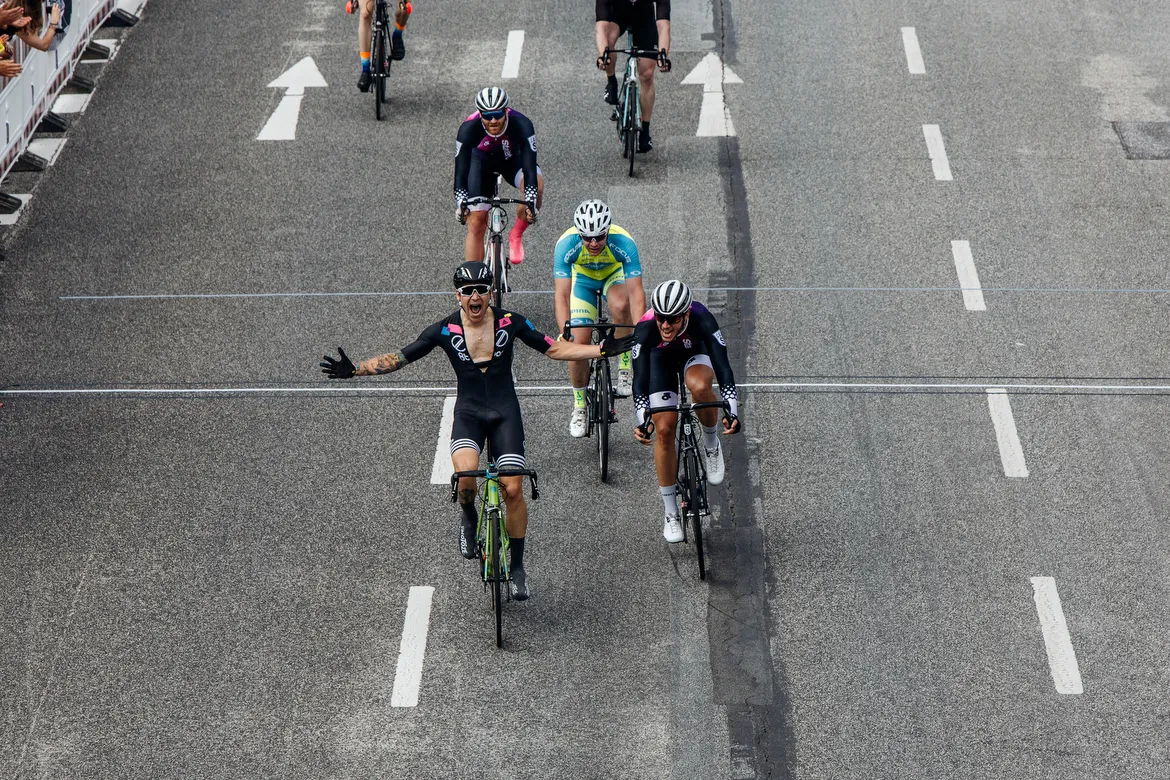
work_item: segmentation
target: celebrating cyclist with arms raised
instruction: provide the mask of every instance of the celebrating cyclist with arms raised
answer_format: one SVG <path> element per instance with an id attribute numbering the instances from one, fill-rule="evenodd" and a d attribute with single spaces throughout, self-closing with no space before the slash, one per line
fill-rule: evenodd
<path id="1" fill-rule="evenodd" d="M 458 216 L 461 221 L 466 219 L 465 260 L 482 261 L 484 256 L 483 239 L 487 227 L 488 203 L 467 205 L 469 197 L 492 197 L 497 173 L 522 192 L 526 204 L 517 207 L 517 216 L 509 236 L 509 259 L 512 264 L 520 264 L 525 256 L 521 238 L 528 227 L 535 222 L 542 198 L 544 183 L 537 161 L 537 150 L 534 127 L 530 119 L 509 107 L 509 97 L 503 89 L 489 86 L 479 92 L 475 101 L 476 111 L 462 123 L 457 134 L 454 191 Z"/>
<path id="2" fill-rule="evenodd" d="M 455 270 L 454 283 L 460 308 L 451 315 L 425 329 L 417 340 L 396 352 L 353 363 L 339 347 L 339 358 L 326 357 L 319 365 L 332 380 L 391 373 L 425 356 L 437 347 L 445 351 L 457 378 L 457 395 L 451 435 L 451 454 L 454 471 L 476 471 L 485 441 L 490 439 L 493 458 L 500 469 L 521 469 L 526 467 L 523 423 L 511 371 L 514 344 L 517 340 L 556 360 L 586 360 L 627 350 L 633 337 L 608 339 L 599 346 L 552 340 L 536 330 L 523 315 L 491 307 L 488 296 L 493 274 L 481 262 L 465 262 Z M 529 592 L 523 560 L 528 514 L 520 476 L 501 479 L 505 494 L 507 532 L 510 538 L 512 589 L 516 600 L 527 600 Z M 460 549 L 465 558 L 477 558 L 476 539 L 475 479 L 465 478 L 459 480 L 458 493 L 461 506 Z"/>
<path id="3" fill-rule="evenodd" d="M 605 203 L 596 199 L 582 202 L 574 214 L 574 225 L 559 238 L 554 253 L 555 312 L 558 325 L 568 321 L 575 326 L 590 325 L 597 321 L 596 299 L 599 293 L 606 299 L 613 322 L 632 323 L 641 318 L 646 308 L 640 261 L 636 244 L 628 232 L 612 222 L 611 211 Z M 569 426 L 571 435 L 578 438 L 586 436 L 588 423 L 585 406 L 589 367 L 587 361 L 575 361 L 569 363 L 569 374 L 574 396 L 574 404 Z M 623 353 L 620 358 L 616 396 L 628 397 L 632 390 L 631 362 L 629 353 Z M 591 330 L 577 327 L 571 334 L 576 343 L 590 343 Z M 618 336 L 629 334 L 629 327 L 614 330 Z"/>
<path id="4" fill-rule="evenodd" d="M 688 286 L 676 279 L 657 285 L 652 296 L 652 308 L 635 327 L 633 352 L 634 372 L 635 436 L 643 445 L 653 444 L 656 472 L 665 509 L 664 536 L 668 542 L 680 542 L 684 539 L 676 501 L 678 468 L 674 437 L 679 414 L 674 409 L 678 404 L 678 376 L 682 373 L 693 402 L 718 402 L 713 383 L 717 378 L 723 399 L 730 406 L 723 419 L 723 434 L 740 433 L 736 385 L 724 338 L 715 318 L 704 305 L 693 300 Z M 703 444 L 708 481 L 715 486 L 724 479 L 724 463 L 718 436 L 718 409 L 710 408 L 696 411 L 703 428 Z"/>
<path id="5" fill-rule="evenodd" d="M 359 52 L 361 71 L 357 85 L 360 92 L 368 92 L 372 81 L 371 74 L 372 21 L 375 7 L 375 0 L 347 0 L 346 12 L 352 14 L 360 9 L 358 30 Z M 391 35 L 391 59 L 398 61 L 404 59 L 405 53 L 403 34 L 409 17 L 412 12 L 412 3 L 408 0 L 398 0 L 395 12 L 395 27 Z"/>
<path id="6" fill-rule="evenodd" d="M 598 54 L 597 67 L 607 73 L 606 102 L 614 105 L 618 104 L 615 57 L 605 54 L 605 48 L 614 48 L 617 40 L 627 29 L 631 31 L 632 47 L 641 50 L 651 50 L 658 48 L 660 52 L 657 63 L 649 59 L 638 59 L 642 124 L 638 153 L 651 152 L 652 144 L 649 128 L 655 100 L 655 66 L 664 73 L 672 68 L 667 53 L 670 48 L 670 0 L 596 0 L 595 40 Z"/>

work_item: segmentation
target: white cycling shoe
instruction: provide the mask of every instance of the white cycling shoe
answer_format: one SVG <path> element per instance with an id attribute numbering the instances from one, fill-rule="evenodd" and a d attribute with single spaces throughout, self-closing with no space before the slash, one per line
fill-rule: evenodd
<path id="1" fill-rule="evenodd" d="M 619 369 L 618 374 L 618 380 L 614 392 L 616 397 L 626 398 L 632 396 L 632 370 L 628 369 Z"/>
<path id="2" fill-rule="evenodd" d="M 664 521 L 663 535 L 666 541 L 670 543 L 678 543 L 683 541 L 684 537 L 682 526 L 679 516 L 667 514 Z"/>
<path id="3" fill-rule="evenodd" d="M 716 448 L 713 450 L 704 448 L 705 459 L 708 483 L 712 485 L 718 485 L 722 483 L 725 471 L 724 462 L 721 445 L 717 442 Z"/>
<path id="4" fill-rule="evenodd" d="M 569 423 L 569 431 L 571 436 L 575 438 L 581 438 L 586 436 L 588 428 L 587 411 L 583 408 L 574 408 L 571 415 Z"/>

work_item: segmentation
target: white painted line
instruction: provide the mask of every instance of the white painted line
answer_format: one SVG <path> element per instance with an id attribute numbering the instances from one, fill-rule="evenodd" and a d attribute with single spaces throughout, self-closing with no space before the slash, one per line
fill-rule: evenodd
<path id="1" fill-rule="evenodd" d="M 914 27 L 902 27 L 901 29 L 908 67 L 910 74 L 919 75 L 925 74 L 925 67 L 916 32 Z"/>
<path id="2" fill-rule="evenodd" d="M 451 435 L 453 424 L 453 413 L 456 400 L 456 396 L 447 396 L 444 401 L 439 432 L 434 456 L 431 480 L 431 484 L 448 484 L 454 472 L 451 457 Z"/>
<path id="3" fill-rule="evenodd" d="M 969 241 L 963 240 L 951 241 L 954 260 L 967 311 L 985 311 L 986 307 L 977 271 L 974 264 Z"/>
<path id="4" fill-rule="evenodd" d="M 69 94 L 61 94 L 54 103 L 51 110 L 55 113 L 64 114 L 82 113 L 87 108 L 88 104 L 92 98 L 92 93 L 71 93 Z"/>
<path id="5" fill-rule="evenodd" d="M 936 180 L 945 181 L 953 181 L 939 125 L 925 124 L 923 130 Z"/>
<path id="6" fill-rule="evenodd" d="M 410 589 L 391 701 L 391 707 L 417 707 L 434 588 L 430 586 L 412 586 Z"/>
<path id="7" fill-rule="evenodd" d="M 12 196 L 22 201 L 21 206 L 13 214 L 0 214 L 0 226 L 10 226 L 16 224 L 24 209 L 27 205 L 31 198 L 31 194 L 17 194 Z"/>
<path id="8" fill-rule="evenodd" d="M 1031 582 L 1033 589 L 1036 608 L 1043 635 L 1051 673 L 1057 692 L 1061 694 L 1083 694 L 1083 687 L 1078 665 L 1054 579 L 1050 577 L 1032 577 Z"/>
<path id="9" fill-rule="evenodd" d="M 518 77 L 519 68 L 525 35 L 524 30 L 513 30 L 509 33 L 504 62 L 501 74 L 501 79 L 514 79 Z"/>
<path id="10" fill-rule="evenodd" d="M 29 142 L 27 150 L 47 160 L 49 165 L 54 164 L 61 150 L 68 139 L 66 138 L 35 138 Z"/>
<path id="11" fill-rule="evenodd" d="M 256 140 L 266 141 L 295 140 L 301 104 L 303 97 L 303 88 L 296 89 L 290 88 L 282 98 L 276 109 L 258 135 Z"/>
<path id="12" fill-rule="evenodd" d="M 1006 476 L 1013 478 L 1026 478 L 1029 474 L 1024 458 L 1006 389 L 1002 388 L 988 388 L 986 391 L 990 414 L 994 425 L 1003 469 Z"/>

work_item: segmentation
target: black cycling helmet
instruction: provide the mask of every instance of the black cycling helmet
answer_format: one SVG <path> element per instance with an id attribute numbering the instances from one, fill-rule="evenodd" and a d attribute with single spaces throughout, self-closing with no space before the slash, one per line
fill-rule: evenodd
<path id="1" fill-rule="evenodd" d="M 454 287 L 459 288 L 469 284 L 481 283 L 490 285 L 493 280 L 493 275 L 490 269 L 485 263 L 476 261 L 469 261 L 461 264 L 456 268 L 453 277 Z"/>

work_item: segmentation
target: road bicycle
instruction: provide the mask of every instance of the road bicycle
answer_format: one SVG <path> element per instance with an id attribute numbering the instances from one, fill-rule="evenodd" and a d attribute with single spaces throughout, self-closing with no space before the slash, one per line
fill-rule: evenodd
<path id="1" fill-rule="evenodd" d="M 392 63 L 390 38 L 393 27 L 389 10 L 389 0 L 377 0 L 375 6 L 371 27 L 371 50 L 370 73 L 376 104 L 376 119 L 380 121 L 383 117 L 383 105 L 389 101 L 386 95 L 386 84 Z M 346 6 L 350 14 L 358 11 L 358 0 L 351 0 Z"/>
<path id="2" fill-rule="evenodd" d="M 607 356 L 591 359 L 589 382 L 586 389 L 587 436 L 595 436 L 598 454 L 601 482 L 607 481 L 609 460 L 609 427 L 618 421 L 615 406 L 616 397 L 612 383 L 610 362 Z M 567 341 L 573 328 L 588 328 L 592 330 L 591 343 L 600 343 L 608 333 L 619 327 L 633 327 L 608 322 L 602 304 L 602 294 L 598 290 L 596 298 L 597 323 L 589 325 L 573 325 L 565 323 L 563 336 Z"/>
<path id="3" fill-rule="evenodd" d="M 705 557 L 702 534 L 702 518 L 711 515 L 707 494 L 707 479 L 705 461 L 700 439 L 702 425 L 695 412 L 709 408 L 722 408 L 726 414 L 730 409 L 725 401 L 689 403 L 685 380 L 680 371 L 679 382 L 680 388 L 678 405 L 674 407 L 655 407 L 654 413 L 677 411 L 679 415 L 676 431 L 676 452 L 678 468 L 677 483 L 679 487 L 680 521 L 683 532 L 683 541 L 689 543 L 688 522 L 691 527 L 696 551 L 700 580 L 706 580 Z"/>
<path id="4" fill-rule="evenodd" d="M 629 164 L 628 173 L 629 177 L 634 177 L 634 159 L 637 152 L 638 140 L 641 130 L 640 93 L 637 63 L 639 58 L 649 58 L 657 61 L 664 56 L 660 49 L 645 50 L 633 48 L 633 37 L 631 32 L 628 39 L 630 48 L 622 49 L 605 48 L 602 56 L 604 61 L 612 54 L 626 54 L 627 58 L 623 77 L 618 94 L 618 103 L 611 118 L 617 121 L 618 136 L 623 150 L 623 158 L 628 158 Z"/>
<path id="5" fill-rule="evenodd" d="M 516 476 L 528 476 L 530 481 L 532 500 L 539 499 L 538 476 L 535 471 L 527 469 L 499 469 L 492 460 L 489 447 L 487 469 L 455 472 L 451 478 L 451 498 L 454 503 L 458 497 L 458 480 L 463 477 L 482 479 L 480 494 L 480 509 L 477 530 L 477 541 L 481 562 L 481 576 L 484 588 L 488 594 L 495 619 L 496 647 L 502 647 L 503 642 L 502 624 L 504 600 L 511 601 L 510 544 L 506 528 L 505 507 L 502 497 L 501 478 Z"/>
<path id="6" fill-rule="evenodd" d="M 507 280 L 507 269 L 508 263 L 505 253 L 506 242 L 504 235 L 508 225 L 508 214 L 503 206 L 511 204 L 525 205 L 526 200 L 511 198 L 501 198 L 500 194 L 503 177 L 497 174 L 493 197 L 489 198 L 478 196 L 470 198 L 465 202 L 468 207 L 479 204 L 489 204 L 487 223 L 484 239 L 484 261 L 492 271 L 493 279 L 491 293 L 493 306 L 503 308 L 503 294 L 509 291 Z M 466 211 L 460 215 L 460 222 L 466 224 Z"/>

